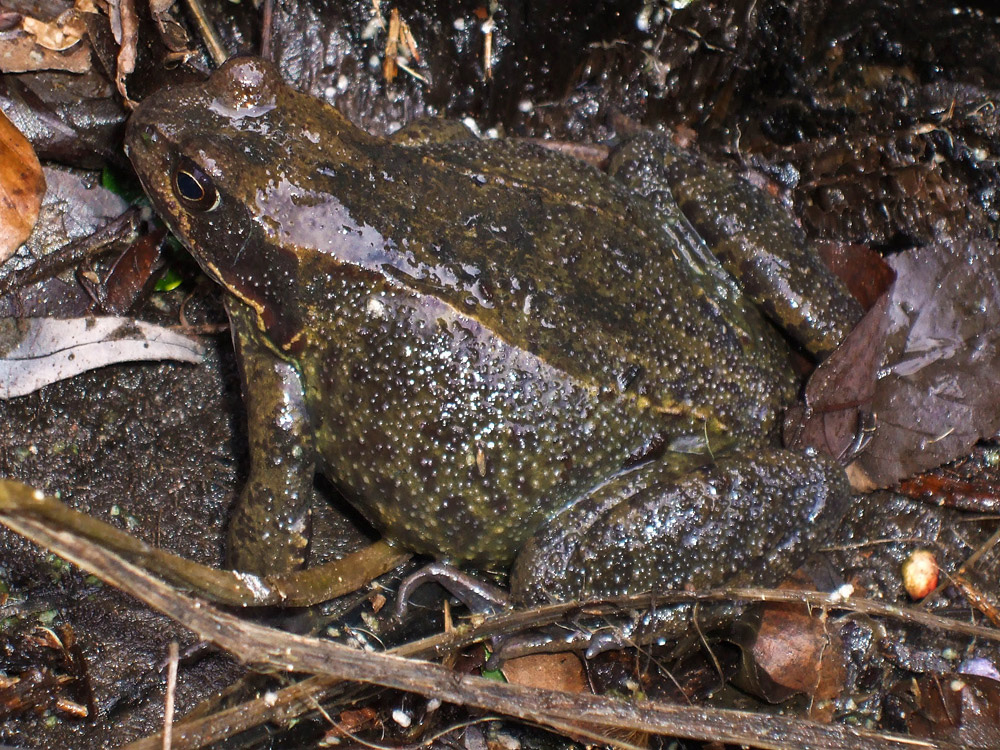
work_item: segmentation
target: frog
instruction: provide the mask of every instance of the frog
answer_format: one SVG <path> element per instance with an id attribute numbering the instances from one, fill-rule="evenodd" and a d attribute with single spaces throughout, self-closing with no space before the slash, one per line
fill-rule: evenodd
<path id="1" fill-rule="evenodd" d="M 762 267 L 732 254 L 724 266 L 653 175 L 683 165 L 664 136 L 631 141 L 602 170 L 529 141 L 469 137 L 391 139 L 367 133 L 327 103 L 295 90 L 263 58 L 239 57 L 225 63 L 205 81 L 173 86 L 144 99 L 129 119 L 126 151 L 156 212 L 224 293 L 244 393 L 250 458 L 249 474 L 228 525 L 228 565 L 255 576 L 296 570 L 307 564 L 315 475 L 320 472 L 391 544 L 462 568 L 509 568 L 512 601 L 525 605 L 734 581 L 776 582 L 839 524 L 851 497 L 845 471 L 835 458 L 780 446 L 781 413 L 798 395 L 788 342 L 733 275 L 747 268 L 782 293 L 795 335 L 821 357 L 845 335 L 860 314 L 839 282 L 811 261 L 772 247 L 772 261 Z M 720 192 L 750 204 L 745 188 Z M 706 170 L 693 162 L 694 182 Z"/>

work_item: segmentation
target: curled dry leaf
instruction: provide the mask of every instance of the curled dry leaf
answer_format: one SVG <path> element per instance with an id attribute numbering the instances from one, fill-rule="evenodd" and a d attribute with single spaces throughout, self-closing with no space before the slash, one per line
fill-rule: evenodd
<path id="1" fill-rule="evenodd" d="M 28 394 L 45 385 L 100 367 L 117 362 L 171 359 L 194 363 L 200 360 L 204 350 L 197 341 L 159 326 L 121 318 L 82 318 L 63 320 L 40 318 L 12 319 L 0 319 L 0 398 L 5 399 Z"/>
<path id="2" fill-rule="evenodd" d="M 137 49 L 138 18 L 133 0 L 113 0 L 110 4 L 110 20 L 114 37 L 120 46 L 116 62 L 116 85 L 119 92 L 127 103 L 131 101 L 128 96 L 125 82 L 127 78 L 135 69 Z"/>
<path id="3" fill-rule="evenodd" d="M 22 28 L 33 37 L 36 43 L 45 49 L 55 51 L 64 51 L 76 45 L 83 37 L 86 31 L 86 26 L 79 13 L 72 9 L 65 12 L 53 21 L 46 21 L 31 17 L 25 17 L 22 22 Z"/>
<path id="4" fill-rule="evenodd" d="M 0 112 L 0 263 L 6 260 L 29 235 L 37 219 L 46 186 L 40 163 L 31 145 L 4 115 Z"/>

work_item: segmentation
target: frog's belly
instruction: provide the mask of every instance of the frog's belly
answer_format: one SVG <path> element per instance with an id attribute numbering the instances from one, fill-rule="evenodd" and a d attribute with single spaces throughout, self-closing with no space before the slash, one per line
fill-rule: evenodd
<path id="1" fill-rule="evenodd" d="M 433 315 L 423 308 L 418 315 L 396 315 L 346 328 L 354 331 L 332 343 L 313 342 L 316 353 L 302 362 L 320 467 L 382 532 L 414 550 L 459 562 L 505 562 L 511 560 L 527 538 L 552 515 L 615 472 L 664 428 L 662 422 L 610 391 L 603 393 L 573 380 L 529 353 L 510 346 L 469 320 L 457 315 Z"/>

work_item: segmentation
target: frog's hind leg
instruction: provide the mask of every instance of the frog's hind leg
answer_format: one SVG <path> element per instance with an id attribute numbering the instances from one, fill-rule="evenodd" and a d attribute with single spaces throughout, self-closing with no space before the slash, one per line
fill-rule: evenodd
<path id="1" fill-rule="evenodd" d="M 727 169 L 678 147 L 663 133 L 644 133 L 623 144 L 609 161 L 609 173 L 654 203 L 662 213 L 676 212 L 676 204 L 750 299 L 807 351 L 820 358 L 831 353 L 861 317 L 862 309 L 841 281 L 823 265 L 815 249 L 791 216 L 766 193 Z"/>
<path id="2" fill-rule="evenodd" d="M 526 604 L 607 597 L 692 586 L 700 589 L 732 581 L 764 585 L 774 584 L 800 564 L 815 547 L 815 542 L 829 536 L 845 513 L 851 495 L 845 473 L 832 459 L 784 450 L 766 449 L 716 460 L 686 471 L 676 469 L 676 462 L 652 462 L 620 474 L 562 512 L 532 538 L 517 557 L 510 582 L 515 601 Z"/>

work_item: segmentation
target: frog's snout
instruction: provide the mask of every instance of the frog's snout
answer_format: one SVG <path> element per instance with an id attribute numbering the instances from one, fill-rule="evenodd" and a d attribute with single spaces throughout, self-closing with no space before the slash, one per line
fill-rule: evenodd
<path id="1" fill-rule="evenodd" d="M 124 145 L 126 154 L 130 156 L 135 148 L 143 144 L 151 144 L 155 142 L 156 138 L 156 130 L 152 123 L 145 118 L 138 117 L 138 114 L 133 114 L 126 125 Z"/>

